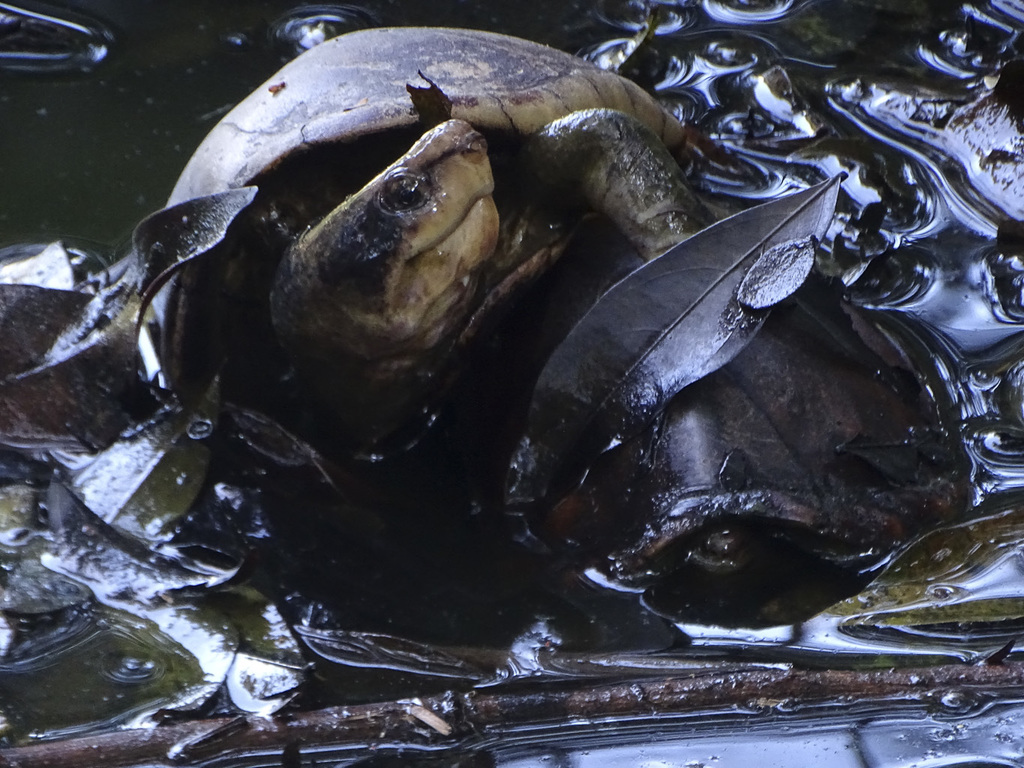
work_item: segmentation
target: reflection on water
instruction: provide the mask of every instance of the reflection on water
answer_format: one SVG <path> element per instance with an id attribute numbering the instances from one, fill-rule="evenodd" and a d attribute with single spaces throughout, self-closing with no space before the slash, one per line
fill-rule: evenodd
<path id="1" fill-rule="evenodd" d="M 1024 754 L 1024 707 L 1019 703 L 991 703 L 950 692 L 935 711 L 929 712 L 918 706 L 891 705 L 885 711 L 865 709 L 847 715 L 824 709 L 795 713 L 767 702 L 760 714 L 773 713 L 772 719 L 757 719 L 755 711 L 694 718 L 662 717 L 617 721 L 611 729 L 608 723 L 585 721 L 520 728 L 497 729 L 487 735 L 496 745 L 454 750 L 406 748 L 397 752 L 382 745 L 370 758 L 355 750 L 322 750 L 303 753 L 318 764 L 372 768 L 401 765 L 423 768 L 532 768 L 538 766 L 585 768 L 667 768 L 681 766 L 688 768 L 783 768 L 826 765 L 846 768 L 1014 768 Z M 203 765 L 239 768 L 277 768 L 280 758 L 268 756 L 212 761 Z"/>
<path id="2" fill-rule="evenodd" d="M 493 765 L 510 768 L 544 765 L 561 766 L 570 752 L 574 768 L 609 766 L 616 768 L 646 768 L 683 765 L 694 768 L 745 768 L 754 764 L 763 768 L 784 768 L 827 764 L 835 768 L 875 768 L 879 766 L 918 766 L 925 768 L 1014 766 L 1024 750 L 1024 738 L 1019 734 L 1024 706 L 993 707 L 972 718 L 947 719 L 941 716 L 896 717 L 866 713 L 856 725 L 840 718 L 820 717 L 811 725 L 796 718 L 783 727 L 771 729 L 746 725 L 727 726 L 713 736 L 683 727 L 670 728 L 638 723 L 603 738 L 596 728 L 588 735 L 586 725 L 560 744 L 558 752 L 528 745 L 531 740 L 544 744 L 540 734 L 519 736 L 522 742 L 497 752 Z"/>
<path id="3" fill-rule="evenodd" d="M 663 6 L 645 71 L 670 110 L 699 126 L 733 153 L 735 166 L 710 164 L 696 183 L 724 211 L 795 190 L 843 171 L 848 174 L 825 268 L 851 285 L 851 294 L 914 359 L 970 458 L 974 528 L 938 532 L 896 558 L 874 586 L 805 625 L 749 630 L 664 622 L 645 611 L 636 596 L 557 576 L 541 556 L 490 538 L 500 527 L 473 515 L 454 521 L 410 513 L 387 522 L 400 532 L 387 540 L 356 510 L 339 510 L 329 485 L 305 458 L 258 471 L 282 479 L 281 490 L 253 491 L 249 467 L 217 466 L 222 475 L 190 534 L 261 543 L 273 577 L 296 579 L 280 591 L 281 614 L 253 599 L 272 635 L 287 621 L 300 625 L 319 666 L 308 700 L 318 703 L 384 698 L 424 691 L 422 680 L 404 674 L 431 662 L 529 677 L 610 657 L 610 668 L 634 671 L 641 654 L 692 649 L 775 659 L 836 659 L 979 660 L 1017 638 L 1024 613 L 1020 545 L 1024 524 L 1012 511 L 1024 492 L 1024 245 L 1010 236 L 994 239 L 1006 217 L 1020 217 L 1021 121 L 1004 103 L 993 75 L 1017 54 L 1024 15 L 1015 3 L 835 3 L 710 0 Z M 494 29 L 581 51 L 599 63 L 621 58 L 647 17 L 647 4 L 609 0 L 524 10 L 504 3 L 318 5 L 301 11 L 289 3 L 256 3 L 232 12 L 190 2 L 142 19 L 124 4 L 80 3 L 97 21 L 22 13 L 0 4 L 0 108 L 10 129 L 0 133 L 0 245 L 61 235 L 113 242 L 163 201 L 191 149 L 225 110 L 291 56 L 329 35 L 379 24 L 446 24 Z M 767 742 L 736 730 L 675 743 L 675 731 L 620 724 L 613 743 L 579 725 L 572 765 L 730 765 L 836 762 L 853 765 L 1008 765 L 1022 756 L 1020 710 L 992 706 L 962 719 L 936 713 L 903 720 L 871 715 L 859 724 L 817 720 L 812 731 L 796 722 Z M 49 687 L 89 649 L 99 649 L 89 683 L 91 692 L 143 690 L 129 712 L 94 714 L 95 721 L 121 722 L 156 708 L 147 692 L 175 669 L 169 639 L 138 641 L 139 627 L 80 630 L 86 597 L 60 592 L 65 601 L 36 613 L 68 612 L 69 635 L 55 639 L 27 619 L 0 622 L 0 651 L 11 680 L 33 679 L 32 722 L 19 720 L 5 697 L 0 714 L 21 735 L 89 720 L 90 713 L 52 713 Z M 288 683 L 236 694 L 253 711 L 286 698 L 302 664 L 277 658 L 268 652 L 219 658 L 217 685 L 236 686 L 254 668 Z M 17 598 L 14 560 L 48 535 L 31 514 L 3 528 L 5 601 Z M 516 734 L 483 765 L 563 764 L 568 759 L 541 746 L 553 733 Z M 194 626 L 163 605 L 146 613 L 185 649 Z M 46 669 L 14 639 L 35 633 L 40 649 L 52 641 L 67 649 Z M 395 660 L 374 677 L 358 676 L 366 646 Z M 274 452 L 240 428 L 230 438 L 265 457 Z M 125 599 L 94 583 L 100 614 Z M 64 558 L 49 569 L 81 580 L 80 565 Z M 440 480 L 411 475 L 406 481 L 440 495 Z M 550 664 L 526 663 L 552 650 L 566 654 Z M 188 685 L 209 686 L 190 662 Z M 644 746 L 624 746 L 632 733 Z M 983 118 L 992 131 L 973 131 Z"/>
<path id="4" fill-rule="evenodd" d="M 70 73 L 89 72 L 107 57 L 113 34 L 103 23 L 93 18 L 82 18 L 75 14 L 57 16 L 0 2 L 0 69 L 31 72 L 61 72 Z"/>

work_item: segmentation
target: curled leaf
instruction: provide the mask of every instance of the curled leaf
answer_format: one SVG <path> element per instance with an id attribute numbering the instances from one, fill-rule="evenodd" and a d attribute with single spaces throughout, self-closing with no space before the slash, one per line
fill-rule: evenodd
<path id="1" fill-rule="evenodd" d="M 136 357 L 139 321 L 149 301 L 180 265 L 209 251 L 224 238 L 228 226 L 253 198 L 255 188 L 244 188 L 192 200 L 161 210 L 147 218 L 134 231 L 132 253 L 116 267 L 119 279 L 95 295 L 25 284 L 0 284 L 0 320 L 6 332 L 0 343 L 0 444 L 19 447 L 93 451 L 110 445 L 129 421 L 126 409 L 136 377 Z"/>
<path id="2" fill-rule="evenodd" d="M 184 264 L 208 252 L 224 239 L 228 228 L 238 214 L 251 203 L 257 192 L 256 187 L 245 187 L 189 200 L 163 209 L 152 214 L 142 221 L 133 232 L 132 243 L 133 256 L 139 261 L 138 288 L 143 291 L 143 311 L 159 289 L 169 281 Z"/>

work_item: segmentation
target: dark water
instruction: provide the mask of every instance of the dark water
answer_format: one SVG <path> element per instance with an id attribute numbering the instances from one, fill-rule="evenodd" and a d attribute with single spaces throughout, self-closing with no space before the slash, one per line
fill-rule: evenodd
<path id="1" fill-rule="evenodd" d="M 971 517 L 1003 516 L 998 524 L 937 540 L 928 550 L 938 567 L 902 572 L 867 588 L 861 603 L 921 619 L 863 623 L 853 633 L 836 630 L 849 607 L 804 624 L 756 630 L 663 621 L 628 593 L 597 589 L 576 579 L 544 584 L 556 571 L 486 520 L 407 512 L 388 524 L 402 533 L 377 537 L 374 521 L 339 515 L 329 489 L 307 472 L 271 466 L 283 491 L 234 497 L 257 470 L 224 461 L 221 486 L 207 503 L 214 516 L 234 508 L 250 541 L 273 534 L 270 550 L 286 552 L 260 579 L 288 576 L 288 586 L 258 584 L 277 599 L 288 621 L 305 626 L 318 670 L 305 699 L 314 704 L 375 700 L 471 686 L 470 681 L 412 676 L 400 666 L 368 671 L 329 660 L 352 653 L 318 640 L 314 631 L 345 628 L 443 646 L 472 646 L 482 686 L 510 677 L 551 674 L 537 649 L 554 646 L 574 655 L 668 651 L 676 658 L 741 654 L 746 659 L 870 665 L 875 657 L 977 660 L 1012 639 L 1024 582 L 1018 542 L 1024 526 L 1014 513 L 1024 482 L 1024 382 L 1020 362 L 1024 247 L 995 235 L 1004 220 L 1021 217 L 1020 183 L 985 188 L 987 152 L 1006 137 L 981 138 L 982 150 L 944 127 L 943 115 L 988 92 L 985 80 L 1019 54 L 1024 7 L 1009 0 L 976 5 L 947 2 L 708 2 L 659 5 L 659 31 L 637 71 L 673 111 L 733 151 L 748 167 L 742 175 L 713 170 L 696 181 L 702 193 L 729 208 L 771 198 L 843 171 L 850 174 L 831 235 L 833 272 L 850 284 L 854 301 L 879 310 L 878 320 L 901 339 L 970 459 Z M 114 252 L 144 215 L 161 207 L 190 151 L 229 108 L 318 35 L 317 20 L 332 34 L 378 25 L 462 26 L 505 32 L 610 62 L 645 20 L 651 8 L 636 2 L 497 3 L 396 2 L 300 9 L 289 3 L 71 3 L 58 11 L 41 4 L 31 9 L 70 20 L 70 58 L 0 58 L 0 245 L 61 239 L 101 252 Z M 838 719 L 821 728 L 796 721 L 777 739 L 804 745 L 803 763 L 816 764 L 822 754 L 848 754 L 851 765 L 961 764 L 1020 760 L 1019 712 L 988 710 L 972 719 L 923 714 L 907 724 L 870 716 L 860 728 Z M 105 630 L 81 629 L 67 616 L 68 636 L 82 637 L 57 672 L 30 659 L 15 660 L 0 693 L 10 697 L 31 686 L 34 695 L 18 700 L 29 716 L 0 707 L 20 738 L 143 717 L 159 695 L 137 696 L 130 710 L 92 715 L 88 697 L 52 708 L 61 675 L 90 647 L 104 648 L 97 697 L 121 697 L 118 678 L 141 669 L 142 679 L 189 677 L 172 644 L 145 651 L 147 630 L 106 617 Z M 581 726 L 572 760 L 543 747 L 549 733 L 494 755 L 499 764 L 745 765 L 756 756 L 767 765 L 793 764 L 784 749 L 768 755 L 730 725 L 723 736 L 681 746 L 667 730 L 644 748 L 617 747 Z M 973 621 L 1006 626 L 983 637 L 953 626 Z M 965 538 L 967 565 L 939 567 Z M 443 480 L 405 477 L 443 496 Z"/>

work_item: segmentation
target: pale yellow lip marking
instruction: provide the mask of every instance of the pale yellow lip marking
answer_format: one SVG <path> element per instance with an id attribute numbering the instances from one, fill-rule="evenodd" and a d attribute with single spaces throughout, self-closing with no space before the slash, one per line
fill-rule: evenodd
<path id="1" fill-rule="evenodd" d="M 464 323 L 474 294 L 474 271 L 492 254 L 497 241 L 498 217 L 492 198 L 485 196 L 475 201 L 465 216 L 461 217 L 449 236 L 432 247 L 421 251 L 407 263 L 403 271 L 412 277 L 404 287 L 395 286 L 392 294 L 394 301 L 384 316 L 389 336 L 396 342 L 416 341 L 420 348 L 432 348 L 455 327 Z"/>
<path id="2" fill-rule="evenodd" d="M 418 231 L 413 227 L 408 258 L 410 260 L 448 239 L 463 222 L 480 200 L 490 196 L 494 189 L 494 181 L 487 152 L 486 140 L 468 125 L 459 121 L 449 121 L 419 140 L 429 146 L 419 149 L 415 145 L 404 158 L 382 174 L 374 184 L 402 168 L 416 172 L 419 168 L 433 167 L 433 182 L 436 186 L 435 201 L 428 211 L 413 211 L 408 214 L 411 222 L 420 221 L 429 222 L 430 228 Z M 430 142 L 442 140 L 438 137 L 431 138 L 431 133 L 442 133 L 442 128 L 447 132 L 459 130 L 466 132 L 454 146 L 436 157 L 429 157 Z M 464 199 L 463 206 L 445 218 L 442 211 L 460 198 Z M 461 190 L 458 196 L 451 196 L 446 190 Z M 438 229 L 432 227 L 443 222 L 448 225 Z M 413 245 L 417 239 L 426 237 L 425 241 Z"/>

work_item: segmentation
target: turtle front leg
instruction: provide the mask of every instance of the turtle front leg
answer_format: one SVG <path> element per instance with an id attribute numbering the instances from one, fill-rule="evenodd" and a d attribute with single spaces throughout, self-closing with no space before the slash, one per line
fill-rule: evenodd
<path id="1" fill-rule="evenodd" d="M 540 188 L 551 190 L 554 201 L 567 201 L 607 215 L 648 261 L 712 223 L 712 217 L 690 188 L 679 165 L 654 133 L 635 118 L 625 113 L 609 109 L 592 109 L 575 112 L 552 122 L 529 138 L 523 152 L 523 168 L 540 183 Z"/>

